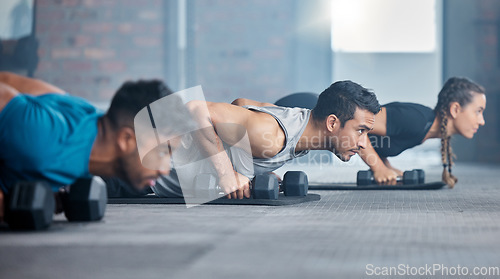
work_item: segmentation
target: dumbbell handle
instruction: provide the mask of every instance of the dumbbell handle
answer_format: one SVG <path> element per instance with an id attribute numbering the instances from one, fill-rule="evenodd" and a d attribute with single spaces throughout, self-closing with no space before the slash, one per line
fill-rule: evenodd
<path id="1" fill-rule="evenodd" d="M 419 174 L 417 170 L 414 170 L 410 171 L 405 171 L 403 176 L 398 176 L 396 177 L 396 181 L 397 183 L 410 184 L 417 183 L 419 182 L 419 178 L 418 176 Z M 376 184 L 375 178 L 374 177 L 373 172 L 369 171 L 364 171 L 362 172 L 358 172 L 358 176 L 357 183 L 359 185 L 363 185 Z"/>

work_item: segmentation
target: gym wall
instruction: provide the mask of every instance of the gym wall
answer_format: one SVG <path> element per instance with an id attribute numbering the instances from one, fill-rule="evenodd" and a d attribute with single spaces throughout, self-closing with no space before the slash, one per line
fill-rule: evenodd
<path id="1" fill-rule="evenodd" d="M 57 85 L 72 94 L 86 98 L 94 102 L 107 104 L 117 88 L 125 79 L 154 78 L 163 78 L 163 63 L 164 58 L 163 39 L 164 34 L 162 0 L 119 0 L 36 0 L 36 34 L 40 44 L 39 52 L 40 62 L 34 76 Z"/>
<path id="2" fill-rule="evenodd" d="M 500 103 L 500 2 L 492 0 L 445 0 L 444 7 L 443 70 L 444 80 L 452 76 L 467 76 L 484 86 L 487 92 L 487 105 L 484 114 L 486 125 L 480 128 L 474 138 L 470 140 L 459 137 L 453 137 L 452 145 L 459 161 L 470 161 L 494 163 L 500 163 L 500 113 L 499 109 Z"/>
<path id="3" fill-rule="evenodd" d="M 37 52 L 39 60 L 34 76 L 55 84 L 75 95 L 81 96 L 104 108 L 119 85 L 127 79 L 150 78 L 163 78 L 174 91 L 201 84 L 208 99 L 212 101 L 230 101 L 239 96 L 272 102 L 287 94 L 303 91 L 318 93 L 332 82 L 332 56 L 330 46 L 329 0 L 275 0 L 271 1 L 215 0 L 35 0 L 35 34 L 39 44 Z M 486 126 L 481 128 L 473 141 L 455 137 L 453 145 L 460 161 L 479 161 L 500 163 L 500 113 L 497 108 L 500 104 L 500 61 L 499 36 L 500 2 L 496 0 L 443 0 L 443 83 L 450 75 L 468 76 L 486 87 L 488 94 L 488 105 L 485 112 Z M 9 46 L 5 43 L 0 50 L 6 52 Z M 1 10 L 7 1 L 0 1 Z"/>
<path id="4" fill-rule="evenodd" d="M 300 91 L 319 92 L 331 84 L 331 67 L 329 0 L 278 0 L 270 1 L 216 0 L 209 1 L 163 0 L 36 0 L 36 36 L 39 40 L 39 63 L 35 73 L 36 77 L 55 84 L 75 95 L 81 96 L 104 108 L 115 91 L 124 80 L 143 78 L 163 78 L 174 91 L 201 84 L 208 100 L 229 102 L 238 97 L 246 97 L 272 102 L 288 94 Z"/>

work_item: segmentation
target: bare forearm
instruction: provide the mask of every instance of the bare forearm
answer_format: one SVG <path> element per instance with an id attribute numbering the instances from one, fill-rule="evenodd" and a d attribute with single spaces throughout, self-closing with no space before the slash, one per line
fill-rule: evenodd
<path id="1" fill-rule="evenodd" d="M 373 172 L 374 180 L 379 184 L 395 185 L 397 181 L 397 177 L 398 173 L 385 164 L 387 162 L 386 158 L 381 158 L 377 153 L 369 141 L 367 147 L 360 152 L 361 157 L 370 168 Z"/>
<path id="2" fill-rule="evenodd" d="M 220 106 L 215 106 L 219 109 L 214 109 L 209 113 L 207 103 L 196 101 L 193 103 L 189 103 L 188 108 L 192 114 L 193 118 L 199 123 L 201 129 L 196 131 L 194 136 L 195 140 L 200 147 L 200 152 L 204 153 L 209 159 L 213 166 L 219 179 L 219 185 L 227 195 L 228 198 L 237 198 L 250 197 L 250 182 L 248 178 L 239 173 L 234 170 L 234 166 L 224 148 L 222 138 L 218 133 L 224 128 L 218 129 L 217 123 L 217 119 L 223 121 L 224 118 L 235 114 L 230 112 L 234 106 L 227 104 Z M 237 116 L 231 119 L 237 123 Z M 218 112 L 224 116 L 218 116 L 217 110 L 222 110 Z M 239 108 L 238 109 L 245 111 L 245 109 Z"/>
<path id="3" fill-rule="evenodd" d="M 209 158 L 213 165 L 219 177 L 233 172 L 233 166 L 225 150 L 221 139 L 217 133 L 217 130 L 212 121 L 206 102 L 198 101 L 192 101 L 187 106 L 193 118 L 201 128 L 194 133 L 195 139 L 200 147 L 200 152 L 204 152 L 205 157 Z"/>
<path id="4" fill-rule="evenodd" d="M 371 169 L 375 171 L 381 168 L 384 168 L 385 166 L 384 162 L 380 157 L 373 147 L 370 141 L 368 141 L 368 143 L 365 149 L 362 149 L 359 153 L 359 154 L 362 159 L 370 168 Z"/>
<path id="5" fill-rule="evenodd" d="M 195 139 L 200 147 L 200 152 L 203 152 L 205 156 L 204 157 L 208 158 L 213 165 L 219 177 L 233 173 L 233 165 L 224 149 L 221 139 L 218 137 L 214 128 L 207 128 L 209 127 L 199 130 L 194 133 Z"/>
<path id="6" fill-rule="evenodd" d="M 0 72 L 0 82 L 4 83 L 12 87 L 18 91 L 25 94 L 36 95 L 41 95 L 49 93 L 53 93 L 64 94 L 65 92 L 61 89 L 53 85 L 48 83 L 41 80 L 26 77 L 12 73 L 8 72 Z"/>

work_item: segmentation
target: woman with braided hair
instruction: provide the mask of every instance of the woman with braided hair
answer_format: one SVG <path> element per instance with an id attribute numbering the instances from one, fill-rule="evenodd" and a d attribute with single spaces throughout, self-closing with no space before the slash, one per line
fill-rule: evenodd
<path id="1" fill-rule="evenodd" d="M 369 133 L 370 140 L 364 149 L 359 150 L 359 155 L 371 169 L 378 184 L 395 185 L 397 177 L 403 175 L 402 171 L 392 167 L 387 158 L 396 156 L 408 149 L 421 144 L 426 140 L 432 138 L 441 138 L 441 151 L 443 167 L 443 182 L 453 188 L 457 180 L 451 173 L 453 153 L 451 149 L 450 140 L 452 135 L 459 134 L 469 139 L 473 137 L 479 127 L 485 124 L 483 114 L 486 104 L 485 89 L 467 78 L 453 77 L 446 81 L 438 96 L 438 102 L 434 110 L 421 104 L 396 102 L 383 105 L 381 111 L 375 115 L 374 127 Z M 274 106 L 301 107 L 313 109 L 318 100 L 317 95 L 312 93 L 295 93 L 282 98 L 274 104 L 260 102 L 243 98 L 236 99 L 233 104 L 240 106 L 250 105 L 259 106 Z"/>
<path id="2" fill-rule="evenodd" d="M 373 171 L 375 180 L 380 184 L 395 184 L 397 176 L 401 176 L 403 172 L 391 166 L 387 158 L 394 156 L 431 138 L 441 138 L 441 152 L 443 167 L 443 182 L 453 188 L 457 180 L 451 173 L 454 155 L 451 148 L 450 141 L 451 136 L 459 134 L 469 139 L 473 138 L 479 127 L 485 124 L 483 114 L 486 104 L 485 89 L 467 78 L 453 77 L 446 81 L 438 96 L 438 101 L 434 110 L 420 104 L 394 102 L 382 106 L 381 112 L 376 115 L 374 128 L 370 133 L 370 144 L 359 153 L 361 157 Z"/>

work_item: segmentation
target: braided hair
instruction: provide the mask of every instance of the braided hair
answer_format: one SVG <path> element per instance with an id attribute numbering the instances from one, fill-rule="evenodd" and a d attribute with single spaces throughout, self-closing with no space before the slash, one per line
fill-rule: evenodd
<path id="1" fill-rule="evenodd" d="M 448 79 L 439 93 L 437 105 L 434 110 L 440 122 L 441 144 L 441 155 L 443 167 L 442 181 L 453 188 L 458 180 L 451 172 L 454 158 L 456 158 L 452 151 L 450 140 L 451 136 L 447 135 L 448 116 L 450 116 L 450 106 L 453 102 L 457 102 L 462 107 L 468 104 L 472 101 L 474 92 L 475 93 L 485 94 L 485 88 L 466 78 L 460 77 L 453 77 Z"/>

